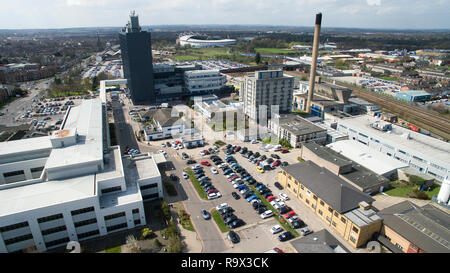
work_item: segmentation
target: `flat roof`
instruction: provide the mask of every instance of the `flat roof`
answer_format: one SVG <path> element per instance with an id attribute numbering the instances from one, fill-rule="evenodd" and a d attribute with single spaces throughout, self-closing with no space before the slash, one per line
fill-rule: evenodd
<path id="1" fill-rule="evenodd" d="M 387 132 L 378 130 L 370 126 L 370 124 L 376 121 L 380 121 L 377 118 L 366 115 L 360 115 L 337 120 L 338 124 L 353 128 L 364 134 L 368 135 L 382 142 L 395 147 L 395 148 L 414 151 L 414 155 L 428 157 L 428 160 L 435 161 L 435 162 L 439 161 L 441 166 L 446 166 L 450 170 L 450 143 L 445 142 L 429 136 L 424 135 L 396 125 L 392 123 L 392 130 Z"/>
<path id="2" fill-rule="evenodd" d="M 357 141 L 351 140 L 342 140 L 326 145 L 331 149 L 343 155 L 351 160 L 380 175 L 390 172 L 397 169 L 408 167 L 409 165 L 368 147 L 368 146 L 361 143 Z"/>
<path id="3" fill-rule="evenodd" d="M 69 202 L 90 197 L 95 196 L 95 175 L 93 174 L 74 178 L 61 180 L 54 180 L 46 182 L 38 183 L 25 186 L 0 190 L 0 216 L 4 216 L 21 212 L 28 211 L 40 208 Z"/>
<path id="4" fill-rule="evenodd" d="M 77 144 L 60 148 L 54 148 L 50 154 L 45 167 L 47 169 L 65 167 L 72 165 L 81 164 L 96 161 L 103 161 L 103 131 L 102 108 L 102 102 L 98 99 L 92 99 L 90 100 L 84 100 L 81 105 L 75 107 L 71 107 L 65 122 L 61 130 L 65 130 L 76 129 L 77 135 Z"/>
<path id="5" fill-rule="evenodd" d="M 301 237 L 294 240 L 290 241 L 290 244 L 295 248 L 298 253 L 349 253 L 350 251 L 346 248 L 330 233 L 325 229 L 321 230 Z"/>
<path id="6" fill-rule="evenodd" d="M 284 129 L 285 129 L 298 136 L 301 135 L 305 135 L 320 132 L 326 131 L 327 130 L 321 127 L 320 127 L 296 114 L 285 114 L 283 115 L 279 115 L 279 119 L 278 121 L 280 126 Z M 272 118 L 273 122 L 274 121 L 276 120 Z"/>
<path id="7" fill-rule="evenodd" d="M 10 141 L 0 142 L 0 158 L 7 158 L 20 153 L 25 153 L 34 152 L 38 150 L 52 150 L 52 145 L 50 140 L 52 136 L 43 136 L 41 137 L 32 138 Z"/>

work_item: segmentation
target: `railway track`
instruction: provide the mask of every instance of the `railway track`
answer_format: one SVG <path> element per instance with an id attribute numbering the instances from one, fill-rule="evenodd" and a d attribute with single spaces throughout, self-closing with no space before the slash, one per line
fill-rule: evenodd
<path id="1" fill-rule="evenodd" d="M 392 98 L 383 96 L 369 91 L 363 90 L 347 84 L 341 84 L 347 87 L 352 89 L 354 94 L 368 101 L 376 104 L 383 108 L 384 108 L 397 115 L 401 118 L 407 120 L 410 118 L 422 124 L 416 124 L 422 127 L 426 127 L 425 129 L 432 131 L 439 135 L 443 137 L 447 140 L 450 139 L 450 120 L 444 117 L 438 116 L 434 113 L 431 113 L 425 109 L 420 107 L 402 102 Z"/>

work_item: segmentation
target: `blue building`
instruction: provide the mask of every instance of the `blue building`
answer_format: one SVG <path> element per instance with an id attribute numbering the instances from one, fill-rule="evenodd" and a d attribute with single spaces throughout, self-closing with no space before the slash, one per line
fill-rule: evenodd
<path id="1" fill-rule="evenodd" d="M 406 101 L 412 102 L 413 101 L 418 101 L 431 98 L 431 94 L 425 92 L 420 90 L 409 90 L 411 91 L 399 92 L 396 94 L 396 98 L 399 99 Z"/>

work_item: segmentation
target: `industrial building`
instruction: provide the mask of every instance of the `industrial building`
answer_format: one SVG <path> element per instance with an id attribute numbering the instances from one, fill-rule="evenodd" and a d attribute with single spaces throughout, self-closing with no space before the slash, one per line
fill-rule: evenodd
<path id="1" fill-rule="evenodd" d="M 388 242 L 384 245 L 399 249 L 405 253 L 450 253 L 450 234 L 449 230 L 450 222 L 450 217 L 448 213 L 430 204 L 420 207 L 408 201 L 403 202 L 393 205 L 380 211 L 378 214 L 383 220 L 383 224 L 380 237 L 378 239 L 381 243 Z"/>
<path id="2" fill-rule="evenodd" d="M 255 73 L 250 75 L 246 75 L 241 83 L 240 90 L 240 99 L 243 103 L 243 109 L 245 114 L 251 119 L 257 122 L 261 120 L 267 122 L 271 117 L 271 112 L 280 113 L 286 113 L 291 112 L 294 83 L 294 77 L 288 75 L 284 75 L 282 70 L 268 70 L 266 71 L 255 71 Z"/>
<path id="3" fill-rule="evenodd" d="M 313 142 L 303 144 L 300 155 L 302 159 L 307 161 L 309 160 L 321 167 L 324 167 L 347 182 L 360 191 L 369 194 L 377 193 L 390 186 L 389 185 L 390 179 L 380 175 L 363 166 L 358 163 L 353 161 L 328 147 L 322 146 Z"/>
<path id="4" fill-rule="evenodd" d="M 410 102 L 419 101 L 429 99 L 431 98 L 431 94 L 428 93 L 420 90 L 411 90 L 409 91 L 401 92 L 397 92 L 396 94 L 396 98 L 402 100 Z"/>
<path id="5" fill-rule="evenodd" d="M 49 136 L 10 141 L 0 143 L 0 252 L 43 251 L 64 245 L 70 241 L 80 241 L 147 224 L 142 201 L 163 198 L 161 175 L 157 164 L 165 162 L 164 156 L 147 154 L 121 157 L 120 146 L 110 146 L 105 100 L 92 99 L 83 101 L 81 105 L 69 108 L 60 129 Z"/>
<path id="6" fill-rule="evenodd" d="M 127 85 L 130 91 L 131 98 L 134 104 L 152 103 L 156 103 L 156 94 L 154 89 L 153 70 L 151 46 L 151 35 L 148 31 L 143 31 L 139 25 L 138 17 L 133 11 L 130 15 L 130 20 L 127 25 L 119 34 L 120 47 L 123 65 L 124 78 L 127 78 Z"/>
<path id="7" fill-rule="evenodd" d="M 442 141 L 432 137 L 421 134 L 376 118 L 366 115 L 361 115 L 337 120 L 337 130 L 346 133 L 349 137 L 349 139 L 357 141 L 388 156 L 407 164 L 418 171 L 430 175 L 441 182 L 450 175 L 450 143 Z"/>
<path id="8" fill-rule="evenodd" d="M 302 143 L 313 141 L 320 143 L 325 143 L 327 138 L 327 130 L 323 128 L 318 126 L 296 114 L 274 114 L 274 116 L 269 120 L 268 125 L 268 129 L 279 139 L 284 138 L 290 143 L 292 147 L 296 148 L 300 147 Z"/>
<path id="9" fill-rule="evenodd" d="M 344 140 L 333 143 L 326 145 L 330 148 L 336 152 L 344 156 L 377 174 L 385 177 L 391 180 L 397 179 L 398 175 L 398 170 L 409 167 L 409 165 L 368 147 L 368 146 L 356 141 L 352 140 Z"/>
<path id="10" fill-rule="evenodd" d="M 358 190 L 341 178 L 331 172 L 325 168 L 319 166 L 310 161 L 306 161 L 282 167 L 278 175 L 278 182 L 290 191 L 303 203 L 327 224 L 335 230 L 355 248 L 362 246 L 372 238 L 373 234 L 380 231 L 382 223 L 381 219 L 370 206 L 374 199 Z"/>

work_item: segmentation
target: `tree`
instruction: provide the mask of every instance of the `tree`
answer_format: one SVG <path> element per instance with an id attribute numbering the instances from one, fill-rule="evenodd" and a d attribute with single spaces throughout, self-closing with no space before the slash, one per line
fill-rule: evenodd
<path id="1" fill-rule="evenodd" d="M 96 90 L 98 85 L 99 85 L 99 81 L 97 76 L 94 76 L 92 79 L 92 83 L 91 88 L 92 90 Z"/>
<path id="2" fill-rule="evenodd" d="M 126 239 L 126 245 L 128 249 L 129 249 L 131 253 L 139 253 L 141 252 L 141 248 L 137 240 L 133 235 L 128 235 Z"/>
<path id="3" fill-rule="evenodd" d="M 178 236 L 171 236 L 170 238 L 169 236 L 168 244 L 169 252 L 172 253 L 181 253 L 182 251 L 183 246 L 181 240 Z"/>
<path id="4" fill-rule="evenodd" d="M 259 52 L 257 52 L 255 56 L 255 62 L 258 64 L 260 64 L 261 60 L 261 56 Z"/>
<path id="5" fill-rule="evenodd" d="M 152 237 L 154 235 L 153 231 L 148 228 L 143 228 L 145 229 L 142 229 L 141 233 L 141 237 L 142 239 L 146 239 Z"/>

